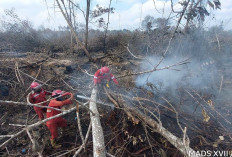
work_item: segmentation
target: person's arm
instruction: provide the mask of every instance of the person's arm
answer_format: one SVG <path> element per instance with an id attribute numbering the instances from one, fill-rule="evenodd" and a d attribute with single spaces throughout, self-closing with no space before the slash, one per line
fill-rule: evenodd
<path id="1" fill-rule="evenodd" d="M 52 107 L 58 107 L 63 106 L 63 105 L 62 101 L 58 101 L 54 99 L 50 101 L 49 106 Z"/>
<path id="2" fill-rule="evenodd" d="M 52 100 L 51 101 L 50 103 L 52 104 L 48 104 L 52 107 L 61 107 L 61 106 L 70 104 L 73 102 L 71 100 L 73 99 L 73 95 L 74 94 L 70 93 L 67 92 L 62 95 L 63 96 L 70 95 L 70 98 L 67 99 L 63 101 L 57 101 L 56 99 Z"/>
<path id="3" fill-rule="evenodd" d="M 72 93 L 67 92 L 62 95 L 63 96 L 69 95 L 71 96 L 67 99 L 63 101 L 61 101 L 63 105 L 67 105 L 72 103 L 73 95 Z"/>
<path id="4" fill-rule="evenodd" d="M 96 85 L 98 81 L 96 80 L 98 79 L 100 78 L 98 78 L 100 70 L 99 71 L 98 69 L 94 75 L 94 85 Z"/>
<path id="5" fill-rule="evenodd" d="M 46 91 L 44 90 L 46 95 L 52 95 L 52 92 Z"/>
<path id="6" fill-rule="evenodd" d="M 29 96 L 29 102 L 31 103 L 35 103 L 35 99 L 31 93 Z"/>
<path id="7" fill-rule="evenodd" d="M 119 84 L 117 80 L 113 74 L 111 72 L 110 76 L 112 80 L 113 80 L 116 85 L 120 85 Z"/>

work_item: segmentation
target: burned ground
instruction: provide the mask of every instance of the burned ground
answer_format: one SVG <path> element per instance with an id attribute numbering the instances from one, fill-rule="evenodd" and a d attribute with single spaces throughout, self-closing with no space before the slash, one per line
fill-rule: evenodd
<path id="1" fill-rule="evenodd" d="M 44 51 L 38 48 L 39 53 L 1 53 L 0 80 L 1 93 L 0 100 L 19 102 L 26 102 L 26 97 L 29 92 L 28 88 L 31 82 L 35 80 L 42 84 L 45 89 L 49 91 L 56 89 L 60 89 L 72 92 L 79 95 L 90 97 L 91 91 L 93 87 L 93 75 L 97 69 L 104 65 L 110 66 L 115 76 L 118 78 L 121 87 L 117 88 L 111 83 L 109 92 L 110 91 L 118 103 L 125 103 L 134 109 L 143 112 L 149 117 L 158 121 L 157 118 L 162 122 L 162 126 L 167 129 L 176 136 L 182 138 L 183 133 L 179 126 L 183 127 L 187 127 L 187 134 L 190 140 L 190 147 L 196 150 L 230 150 L 232 140 L 231 109 L 231 101 L 232 75 L 230 62 L 232 57 L 231 49 L 228 48 L 229 38 L 223 40 L 221 44 L 221 54 L 218 53 L 217 45 L 213 44 L 210 37 L 205 41 L 201 36 L 191 35 L 187 38 L 182 35 L 178 35 L 171 46 L 170 51 L 167 55 L 162 66 L 166 66 L 176 63 L 184 58 L 189 58 L 191 63 L 181 66 L 176 66 L 172 70 L 160 71 L 156 71 L 150 74 L 140 75 L 132 75 L 130 74 L 145 70 L 146 66 L 143 62 L 152 62 L 152 65 L 157 63 L 157 58 L 160 58 L 159 52 L 163 50 L 165 46 L 158 46 L 160 41 L 154 38 L 150 44 L 145 42 L 139 45 L 138 43 L 149 37 L 139 31 L 131 36 L 127 34 L 124 40 L 130 40 L 130 45 L 118 42 L 113 40 L 123 40 L 121 35 L 119 39 L 112 35 L 109 40 L 109 45 L 113 45 L 106 55 L 102 51 L 96 52 L 91 52 L 94 57 L 99 58 L 96 63 L 90 62 L 88 58 L 79 53 L 64 51 L 58 48 L 58 52 L 48 54 L 49 50 Z M 107 152 L 116 156 L 170 156 L 179 157 L 183 155 L 163 137 L 139 118 L 133 115 L 133 110 L 131 117 L 127 115 L 124 108 L 108 106 L 111 101 L 103 89 L 100 89 L 98 99 L 105 103 L 98 104 L 104 135 L 106 148 Z M 46 126 L 42 125 L 36 128 L 32 129 L 32 135 L 38 142 L 44 156 L 68 156 L 72 155 L 82 143 L 77 127 L 76 114 L 73 112 L 63 117 L 68 121 L 68 127 L 61 136 L 61 129 L 58 141 L 63 145 L 61 149 L 54 150 L 49 143 L 50 134 Z M 32 107 L 24 105 L 7 104 L 1 103 L 0 118 L 1 127 L 0 132 L 1 135 L 9 135 L 14 134 L 21 130 L 24 126 L 15 126 L 15 124 L 26 125 L 36 123 L 38 119 Z M 25 133 L 13 140 L 0 150 L 2 156 L 36 156 L 36 153 L 32 151 L 32 145 L 26 133 Z M 86 133 L 90 122 L 89 113 L 85 108 L 80 108 L 80 118 L 84 136 Z M 92 156 L 92 137 L 90 136 L 83 152 L 79 156 Z M 134 58 L 127 50 L 126 46 L 137 56 L 148 56 L 147 60 Z M 0 140 L 2 144 L 7 138 L 2 136 Z M 153 48 L 146 49 L 146 45 L 152 45 Z M 183 75 L 177 71 L 187 71 Z M 86 102 L 86 100 L 75 98 L 79 101 Z M 166 37 L 162 42 L 167 43 Z M 91 48 L 95 49 L 93 43 Z"/>

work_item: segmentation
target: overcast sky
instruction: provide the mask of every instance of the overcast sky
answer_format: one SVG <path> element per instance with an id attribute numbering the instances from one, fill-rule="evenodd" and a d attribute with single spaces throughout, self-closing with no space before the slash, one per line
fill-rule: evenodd
<path id="1" fill-rule="evenodd" d="M 155 8 L 154 5 L 153 0 L 113 0 L 112 5 L 115 9 L 115 13 L 110 15 L 110 29 L 135 29 L 141 27 L 141 22 L 146 15 L 150 15 L 156 17 L 154 18 L 161 17 L 167 18 L 170 12 L 170 0 L 155 0 Z M 17 14 L 23 19 L 27 19 L 32 22 L 37 29 L 40 25 L 51 28 L 56 28 L 60 25 L 63 26 L 67 25 L 65 21 L 58 8 L 54 8 L 54 0 L 0 0 L 0 13 L 2 14 L 3 10 L 8 9 L 15 8 Z M 214 25 L 219 25 L 223 21 L 225 29 L 232 29 L 232 0 L 220 0 L 222 4 L 221 10 L 210 10 L 211 16 L 206 19 L 205 24 L 206 27 Z M 107 7 L 109 4 L 109 0 L 92 0 L 92 9 L 98 4 Z M 83 15 L 79 12 L 77 16 L 80 23 L 84 23 Z M 72 0 L 78 2 L 82 1 L 79 5 L 84 9 L 85 7 L 84 0 Z M 97 24 L 89 26 L 92 27 L 97 26 Z M 175 6 L 178 8 L 178 5 Z"/>

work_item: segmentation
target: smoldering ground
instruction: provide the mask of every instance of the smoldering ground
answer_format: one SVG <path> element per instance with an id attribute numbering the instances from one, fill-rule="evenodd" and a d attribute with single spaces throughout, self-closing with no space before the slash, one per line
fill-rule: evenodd
<path id="1" fill-rule="evenodd" d="M 213 83 L 218 80 L 217 69 L 214 64 L 214 60 L 206 60 L 202 62 L 197 61 L 193 58 L 189 58 L 190 63 L 185 63 L 187 64 L 171 67 L 170 69 L 166 69 L 153 72 L 152 73 L 139 76 L 136 80 L 136 85 L 139 86 L 148 86 L 149 83 L 151 83 L 158 89 L 162 91 L 171 90 L 172 94 L 175 94 L 175 91 L 179 88 L 184 86 L 186 87 L 187 86 L 195 89 L 210 90 L 210 88 L 218 88 Z M 171 57 L 165 58 L 165 59 L 159 66 L 157 69 L 169 66 L 170 65 L 181 62 L 181 61 L 186 60 L 186 58 L 174 56 L 175 57 Z M 151 69 L 158 64 L 158 63 L 160 59 L 159 57 L 153 57 L 155 56 L 146 59 L 150 61 L 148 62 L 146 61 L 142 64 L 141 69 L 143 71 Z"/>
<path id="2" fill-rule="evenodd" d="M 136 86 L 143 87 L 153 92 L 159 98 L 168 94 L 170 101 L 178 104 L 183 97 L 187 95 L 189 96 L 182 106 L 175 105 L 175 108 L 185 113 L 190 114 L 196 117 L 202 117 L 202 109 L 205 108 L 212 111 L 212 116 L 218 117 L 218 121 L 228 128 L 232 132 L 232 126 L 230 122 L 232 119 L 230 112 L 231 108 L 230 102 L 232 101 L 231 93 L 232 89 L 231 83 L 232 73 L 231 69 L 232 65 L 231 61 L 232 57 L 231 49 L 229 49 L 227 45 L 220 47 L 220 53 L 217 45 L 211 45 L 202 35 L 196 34 L 194 38 L 184 37 L 175 40 L 171 46 L 168 53 L 163 61 L 157 68 L 158 69 L 175 64 L 186 59 L 189 59 L 190 63 L 178 66 L 175 66 L 168 69 L 157 71 L 147 74 L 141 75 L 136 78 Z M 140 67 L 140 71 L 150 70 L 159 63 L 161 57 L 151 55 L 144 60 Z M 211 105 L 207 102 L 211 100 L 212 101 Z M 192 96 L 188 95 L 192 93 Z M 214 111 L 210 109 L 212 107 Z M 199 104 L 203 106 L 202 108 Z"/>

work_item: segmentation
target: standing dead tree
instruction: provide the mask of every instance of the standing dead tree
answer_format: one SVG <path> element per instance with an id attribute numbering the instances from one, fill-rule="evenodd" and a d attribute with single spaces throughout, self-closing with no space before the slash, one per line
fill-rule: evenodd
<path id="1" fill-rule="evenodd" d="M 88 49 L 88 40 L 89 34 L 88 36 L 89 30 L 89 18 L 90 14 L 91 0 L 86 0 L 86 11 L 85 11 L 82 9 L 81 8 L 79 5 L 71 0 L 67 0 L 70 5 L 71 2 L 72 6 L 72 9 L 71 7 L 73 14 L 73 20 L 75 25 L 75 19 L 74 10 L 74 6 L 79 10 L 81 11 L 85 19 L 85 41 L 84 45 L 85 43 L 85 48 Z M 69 15 L 71 16 L 71 12 Z"/>
<path id="2" fill-rule="evenodd" d="M 64 12 L 64 10 L 61 5 L 59 1 L 60 0 L 56 0 L 57 3 L 60 10 L 68 25 L 76 40 L 76 41 L 84 51 L 87 56 L 88 56 L 89 60 L 95 62 L 95 59 L 93 59 L 86 48 L 82 43 L 78 37 L 77 33 L 76 32 L 73 27 L 73 26 L 70 21 L 67 14 Z"/>
<path id="3" fill-rule="evenodd" d="M 106 53 L 106 49 L 107 35 L 110 22 L 110 14 L 113 13 L 114 13 L 114 9 L 115 8 L 111 7 L 112 0 L 110 0 L 109 3 L 109 4 L 108 8 L 99 6 L 100 5 L 97 5 L 95 10 L 93 10 L 92 15 L 93 18 L 101 17 L 98 19 L 97 18 L 98 25 L 99 23 L 99 27 L 103 27 L 104 29 L 103 44 L 103 49 L 104 53 Z M 104 14 L 107 13 L 107 23 L 102 16 Z"/>
<path id="4" fill-rule="evenodd" d="M 86 25 L 85 40 L 85 47 L 87 50 L 88 44 L 88 38 L 89 24 L 89 20 L 90 8 L 91 0 L 86 0 L 87 5 L 86 10 L 86 16 L 85 17 Z"/>
<path id="5" fill-rule="evenodd" d="M 104 53 L 106 50 L 106 41 L 107 33 L 109 25 L 110 13 L 111 13 L 109 10 L 108 15 L 107 22 L 104 35 Z M 108 9 L 110 10 L 111 6 L 111 4 L 112 0 L 110 0 Z"/>

